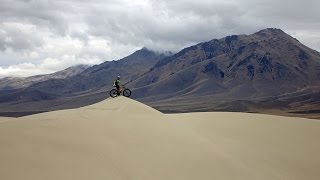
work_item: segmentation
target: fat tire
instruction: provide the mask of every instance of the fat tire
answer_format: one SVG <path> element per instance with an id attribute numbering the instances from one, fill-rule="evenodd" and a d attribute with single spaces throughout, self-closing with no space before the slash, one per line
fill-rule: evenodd
<path id="1" fill-rule="evenodd" d="M 129 89 L 124 89 L 123 92 L 123 96 L 128 97 L 132 96 L 131 95 L 131 90 Z"/>
<path id="2" fill-rule="evenodd" d="M 110 96 L 113 98 L 117 97 L 118 95 L 117 94 L 117 90 L 116 89 L 112 89 L 110 92 Z"/>

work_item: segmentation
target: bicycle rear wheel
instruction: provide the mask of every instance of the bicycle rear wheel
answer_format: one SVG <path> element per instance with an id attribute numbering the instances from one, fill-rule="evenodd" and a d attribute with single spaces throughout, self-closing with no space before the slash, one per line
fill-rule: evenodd
<path id="1" fill-rule="evenodd" d="M 131 90 L 129 89 L 124 89 L 123 92 L 123 96 L 128 97 L 132 96 L 131 95 Z"/>
<path id="2" fill-rule="evenodd" d="M 117 94 L 117 90 L 116 89 L 112 89 L 110 92 L 110 96 L 113 98 L 119 96 Z"/>

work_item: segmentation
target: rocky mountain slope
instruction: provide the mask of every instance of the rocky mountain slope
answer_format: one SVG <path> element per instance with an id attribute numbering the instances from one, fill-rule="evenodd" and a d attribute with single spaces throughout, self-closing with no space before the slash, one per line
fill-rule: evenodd
<path id="1" fill-rule="evenodd" d="M 219 96 L 223 95 L 227 98 L 249 98 L 278 95 L 295 91 L 308 86 L 316 86 L 320 85 L 320 54 L 317 52 L 305 46 L 279 29 L 265 29 L 254 34 L 248 35 L 231 36 L 218 40 L 216 39 L 187 48 L 178 53 L 173 56 L 158 62 L 153 69 L 130 85 L 138 89 L 135 94 L 137 98 L 152 97 L 157 100 L 170 98 L 170 97 L 218 94 Z"/>

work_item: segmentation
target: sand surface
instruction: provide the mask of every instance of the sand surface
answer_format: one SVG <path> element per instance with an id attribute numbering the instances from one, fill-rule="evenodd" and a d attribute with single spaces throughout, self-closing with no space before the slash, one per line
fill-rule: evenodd
<path id="1" fill-rule="evenodd" d="M 247 180 L 320 180 L 320 121 L 307 119 L 240 113 L 195 113 L 166 115 L 145 105 L 130 99 L 122 97 L 112 98 L 93 105 L 77 109 L 66 110 L 46 113 L 18 118 L 0 118 L 0 180 L 104 180 L 108 179 L 113 180 L 151 180 L 155 179 L 168 180 L 210 180 L 214 179 Z"/>

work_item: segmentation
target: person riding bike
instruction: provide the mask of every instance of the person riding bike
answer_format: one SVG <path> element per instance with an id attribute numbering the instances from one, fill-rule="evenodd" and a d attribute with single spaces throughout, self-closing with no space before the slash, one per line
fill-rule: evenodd
<path id="1" fill-rule="evenodd" d="M 116 87 L 117 91 L 117 95 L 120 95 L 120 84 L 121 86 L 120 76 L 118 76 L 116 80 L 113 82 L 113 86 Z"/>
<path id="2" fill-rule="evenodd" d="M 117 88 L 115 88 L 111 89 L 109 93 L 112 98 L 119 96 L 121 95 L 119 94 L 121 94 L 126 97 L 130 97 L 131 95 L 131 90 L 127 88 L 122 84 L 120 80 L 120 76 L 119 75 L 115 81 L 113 81 L 113 86 Z"/>

